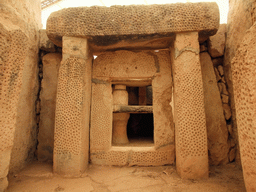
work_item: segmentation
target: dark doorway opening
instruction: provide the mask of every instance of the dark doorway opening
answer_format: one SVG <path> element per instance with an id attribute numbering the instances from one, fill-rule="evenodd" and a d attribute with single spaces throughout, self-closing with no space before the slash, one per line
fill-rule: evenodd
<path id="1" fill-rule="evenodd" d="M 153 114 L 151 113 L 147 113 L 145 114 L 130 114 L 130 117 L 128 121 L 127 128 L 127 134 L 129 141 L 131 144 L 135 144 L 135 143 L 139 145 L 141 144 L 154 143 L 154 138 L 153 140 L 154 133 L 154 129 Z"/>

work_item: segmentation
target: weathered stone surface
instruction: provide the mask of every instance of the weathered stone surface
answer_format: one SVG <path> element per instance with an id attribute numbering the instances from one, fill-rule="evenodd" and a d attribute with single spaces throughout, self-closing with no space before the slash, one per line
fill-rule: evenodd
<path id="1" fill-rule="evenodd" d="M 172 113 L 172 108 L 169 103 L 172 101 L 172 77 L 169 51 L 163 50 L 159 50 L 159 52 L 149 51 L 131 51 L 122 50 L 113 52 L 106 52 L 100 55 L 94 60 L 93 65 L 92 97 L 91 118 L 90 144 L 91 162 L 95 164 L 114 165 L 146 165 L 153 166 L 174 163 L 175 156 L 174 137 L 174 127 Z M 113 103 L 112 88 L 111 84 L 119 84 L 134 87 L 143 87 L 152 85 L 154 122 L 154 143 L 146 143 L 146 147 L 140 147 L 120 146 L 112 146 Z M 127 108 L 122 105 L 122 109 Z M 136 111 L 139 108 L 135 107 Z"/>
<path id="2" fill-rule="evenodd" d="M 106 7 L 100 6 L 68 8 L 52 13 L 47 20 L 47 32 L 48 36 L 56 45 L 61 46 L 62 36 L 90 37 L 92 42 L 98 45 L 104 45 L 115 44 L 123 40 L 136 41 L 140 41 L 147 40 L 158 37 L 166 37 L 178 32 L 198 31 L 201 37 L 207 37 L 216 33 L 219 26 L 219 12 L 217 4 L 212 2 L 208 3 L 183 3 L 159 5 L 142 5 L 116 6 Z M 109 38 L 111 36 L 114 38 Z"/>
<path id="3" fill-rule="evenodd" d="M 221 94 L 221 96 L 222 102 L 228 104 L 229 100 L 229 96 L 224 94 Z"/>
<path id="4" fill-rule="evenodd" d="M 227 119 L 228 121 L 231 117 L 231 110 L 229 105 L 227 104 L 223 104 L 223 108 L 226 121 Z"/>
<path id="5" fill-rule="evenodd" d="M 0 188 L 2 192 L 5 189 L 8 183 L 6 177 L 9 171 L 12 172 L 16 172 L 25 167 L 25 166 L 34 156 L 36 137 L 35 101 L 38 90 L 37 76 L 38 48 L 38 44 L 39 40 L 38 33 L 40 22 L 40 0 L 27 0 L 17 1 L 1 0 L 0 29 L 0 115 Z"/>
<path id="6" fill-rule="evenodd" d="M 214 68 L 215 67 L 216 67 L 223 64 L 223 57 L 218 57 L 220 58 L 215 58 L 212 60 Z"/>
<path id="7" fill-rule="evenodd" d="M 255 125 L 256 125 L 255 119 L 256 113 L 256 62 L 256 45 L 256 24 L 254 24 L 246 33 L 241 44 L 237 51 L 235 56 L 233 59 L 231 64 L 233 69 L 232 72 L 234 91 L 235 102 L 237 118 L 237 124 L 239 140 L 240 151 L 243 170 L 244 179 L 246 188 L 248 192 L 252 192 L 256 191 L 256 147 L 256 129 Z"/>
<path id="8" fill-rule="evenodd" d="M 176 164 L 178 174 L 183 178 L 189 179 L 208 178 L 208 161 L 207 138 L 207 131 L 206 124 L 203 81 L 201 77 L 202 73 L 201 65 L 200 64 L 199 51 L 198 32 L 192 32 L 190 33 L 181 33 L 176 35 L 176 39 L 174 45 L 171 49 L 172 66 L 174 86 L 174 111 L 175 133 Z"/>
<path id="9" fill-rule="evenodd" d="M 236 149 L 234 148 L 232 148 L 229 153 L 228 155 L 229 157 L 229 161 L 231 162 L 235 159 L 236 155 Z"/>
<path id="10" fill-rule="evenodd" d="M 221 77 L 217 68 L 214 67 L 214 70 L 217 82 L 219 82 L 221 79 Z"/>
<path id="11" fill-rule="evenodd" d="M 40 29 L 39 32 L 40 41 L 39 42 L 39 48 L 42 50 L 49 52 L 55 52 L 55 47 L 52 41 L 50 40 L 49 39 L 46 33 L 46 30 L 44 29 Z"/>
<path id="12" fill-rule="evenodd" d="M 221 65 L 220 64 L 217 68 L 219 72 L 219 73 L 222 77 L 224 74 L 223 66 Z"/>
<path id="13" fill-rule="evenodd" d="M 54 134 L 55 116 L 56 97 L 57 89 L 58 72 L 61 59 L 61 54 L 57 53 L 48 53 L 42 58 L 43 66 L 43 78 L 41 84 L 41 91 L 40 95 L 41 105 L 40 118 L 38 138 L 39 145 L 38 146 L 38 161 L 52 161 L 53 155 Z"/>
<path id="14" fill-rule="evenodd" d="M 233 135 L 233 130 L 232 125 L 227 125 L 228 131 L 230 135 Z"/>
<path id="15" fill-rule="evenodd" d="M 92 61 L 92 56 L 89 50 L 88 40 L 85 38 L 63 37 L 63 55 L 59 70 L 58 83 L 57 87 L 56 108 L 54 143 L 53 170 L 56 173 L 68 176 L 80 176 L 87 168 L 89 160 L 89 126 L 91 95 Z"/>
<path id="16" fill-rule="evenodd" d="M 255 6 L 255 0 L 230 0 L 229 3 L 229 9 L 227 27 L 226 46 L 225 50 L 224 65 L 224 72 L 225 78 L 227 82 L 228 91 L 230 94 L 230 100 L 232 115 L 232 121 L 234 133 L 234 137 L 238 140 L 237 136 L 236 113 L 234 99 L 234 93 L 233 89 L 232 76 L 231 72 L 232 68 L 231 62 L 237 50 L 241 43 L 246 32 L 253 24 L 256 20 L 255 19 L 255 15 L 256 11 Z M 239 153 L 240 149 L 236 151 Z"/>
<path id="17" fill-rule="evenodd" d="M 203 44 L 201 45 L 200 46 L 200 52 L 204 52 L 207 51 L 207 47 Z"/>
<path id="18" fill-rule="evenodd" d="M 200 54 L 200 60 L 202 68 L 202 72 L 204 89 L 204 100 L 205 104 L 206 122 L 207 130 L 208 144 L 209 156 L 210 164 L 215 165 L 224 164 L 228 162 L 228 133 L 225 119 L 223 113 L 222 103 L 218 88 L 213 66 L 210 55 L 206 52 Z"/>
<path id="19" fill-rule="evenodd" d="M 217 31 L 216 35 L 209 37 L 208 44 L 208 51 L 213 58 L 222 56 L 224 55 L 225 43 L 226 24 L 221 24 L 223 25 L 220 25 L 218 32 Z"/>

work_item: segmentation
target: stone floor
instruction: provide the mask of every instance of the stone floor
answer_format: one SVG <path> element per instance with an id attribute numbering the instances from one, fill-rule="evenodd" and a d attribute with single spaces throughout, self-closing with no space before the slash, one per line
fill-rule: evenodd
<path id="1" fill-rule="evenodd" d="M 246 192 L 243 181 L 242 170 L 234 164 L 229 164 L 225 166 L 218 166 L 210 167 L 210 175 L 208 180 L 184 180 L 180 179 L 175 170 L 175 166 L 145 167 L 118 167 L 90 165 L 88 171 L 80 178 L 65 178 L 52 174 L 52 166 L 49 164 L 44 164 L 35 162 L 16 175 L 10 176 L 9 181 L 10 181 L 8 191 L 11 192 L 57 192 L 61 191 L 68 192 L 152 192 L 187 192 L 185 191 L 194 192 Z"/>

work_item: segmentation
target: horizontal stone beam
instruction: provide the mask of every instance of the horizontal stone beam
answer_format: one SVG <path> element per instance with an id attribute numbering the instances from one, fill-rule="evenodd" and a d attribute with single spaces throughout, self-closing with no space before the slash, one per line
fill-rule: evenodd
<path id="1" fill-rule="evenodd" d="M 166 37 L 172 36 L 176 33 L 183 32 L 197 31 L 202 36 L 207 37 L 215 34 L 219 26 L 219 13 L 218 4 L 211 2 L 207 3 L 182 3 L 158 5 L 140 5 L 118 6 L 105 7 L 101 6 L 68 8 L 58 11 L 51 14 L 47 21 L 47 35 L 57 46 L 62 46 L 62 36 L 80 37 L 84 37 L 88 38 L 89 42 L 98 46 L 108 46 L 124 40 L 133 41 L 138 41 L 149 40 L 153 38 Z"/>
<path id="2" fill-rule="evenodd" d="M 116 113 L 153 113 L 153 107 L 151 106 L 134 106 L 118 105 L 113 105 L 113 112 Z"/>

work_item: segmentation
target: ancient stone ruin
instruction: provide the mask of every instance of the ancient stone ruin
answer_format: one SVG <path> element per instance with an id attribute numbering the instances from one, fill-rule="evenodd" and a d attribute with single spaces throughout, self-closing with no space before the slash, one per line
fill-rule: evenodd
<path id="1" fill-rule="evenodd" d="M 174 165 L 181 179 L 207 179 L 209 175 L 209 166 L 224 165 L 234 162 L 243 168 L 244 180 L 247 191 L 256 191 L 256 138 L 254 122 L 255 104 L 255 37 L 254 17 L 243 10 L 239 10 L 243 2 L 230 1 L 230 13 L 241 13 L 244 18 L 252 17 L 249 23 L 243 25 L 239 42 L 233 40 L 233 30 L 238 24 L 230 18 L 228 24 L 219 25 L 219 10 L 216 3 L 183 3 L 159 5 L 140 5 L 101 7 L 100 6 L 69 8 L 52 13 L 48 19 L 46 30 L 40 29 L 40 1 L 24 0 L 17 2 L 5 0 L 0 5 L 2 15 L 0 15 L 0 138 L 0 191 L 5 191 L 8 186 L 7 176 L 11 177 L 29 164 L 34 160 L 53 163 L 53 173 L 68 177 L 79 177 L 86 172 L 89 164 L 115 166 L 155 166 Z M 245 4 L 253 11 L 252 5 Z M 235 49 L 232 43 L 239 45 Z"/>

